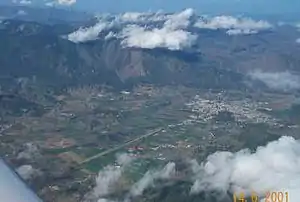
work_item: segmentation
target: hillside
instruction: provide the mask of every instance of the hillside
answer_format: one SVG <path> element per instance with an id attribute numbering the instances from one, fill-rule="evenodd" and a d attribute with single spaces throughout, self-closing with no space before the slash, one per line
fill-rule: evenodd
<path id="1" fill-rule="evenodd" d="M 0 31 L 2 48 L 0 62 L 1 67 L 0 71 L 3 82 L 10 80 L 13 82 L 20 78 L 38 82 L 39 85 L 52 87 L 60 89 L 69 85 L 104 84 L 112 85 L 114 87 L 122 87 L 131 86 L 143 82 L 158 84 L 173 84 L 192 85 L 202 87 L 211 87 L 224 88 L 237 86 L 230 81 L 238 82 L 236 78 L 242 76 L 229 70 L 219 68 L 217 61 L 210 60 L 203 56 L 201 52 L 170 51 L 163 49 L 157 49 L 149 50 L 134 48 L 122 48 L 118 40 L 110 40 L 106 41 L 102 40 L 79 44 L 73 43 L 61 37 L 62 34 L 74 29 L 67 25 L 44 25 L 30 22 L 26 23 L 19 21 L 4 21 L 5 28 Z M 220 75 L 225 76 L 219 80 Z"/>

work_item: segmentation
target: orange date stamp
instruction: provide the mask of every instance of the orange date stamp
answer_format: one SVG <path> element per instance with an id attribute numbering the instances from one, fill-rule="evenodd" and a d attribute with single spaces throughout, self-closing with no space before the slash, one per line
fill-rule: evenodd
<path id="1" fill-rule="evenodd" d="M 288 192 L 285 192 L 276 191 L 272 192 L 267 192 L 264 197 L 262 197 L 260 198 L 254 191 L 249 198 L 251 199 L 248 201 L 247 198 L 244 193 L 240 193 L 238 194 L 234 193 L 233 196 L 233 202 L 261 202 L 261 201 L 268 202 L 289 202 L 289 196 Z"/>

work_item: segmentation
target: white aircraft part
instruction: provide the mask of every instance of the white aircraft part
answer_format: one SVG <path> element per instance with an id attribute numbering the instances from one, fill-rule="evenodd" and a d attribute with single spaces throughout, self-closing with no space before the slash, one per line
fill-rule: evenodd
<path id="1" fill-rule="evenodd" d="M 37 196 L 25 183 L 5 162 L 1 159 L 0 160 L 0 202 L 42 202 L 42 200 L 37 197 Z"/>

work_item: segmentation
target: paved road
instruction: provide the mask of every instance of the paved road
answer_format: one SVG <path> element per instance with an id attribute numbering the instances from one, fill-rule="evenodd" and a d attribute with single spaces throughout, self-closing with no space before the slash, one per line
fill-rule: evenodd
<path id="1" fill-rule="evenodd" d="M 84 164 L 89 162 L 100 157 L 116 151 L 135 142 L 136 142 L 144 138 L 146 138 L 153 135 L 157 134 L 157 133 L 162 131 L 163 129 L 164 128 L 159 128 L 155 130 L 148 133 L 144 135 L 129 141 L 114 148 L 106 150 L 106 151 L 100 153 L 88 158 L 78 164 Z"/>

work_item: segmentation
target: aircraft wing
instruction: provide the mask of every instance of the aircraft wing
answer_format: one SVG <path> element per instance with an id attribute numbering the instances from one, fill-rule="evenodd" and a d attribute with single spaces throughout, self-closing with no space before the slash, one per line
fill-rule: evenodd
<path id="1" fill-rule="evenodd" d="M 26 184 L 13 169 L 9 167 L 9 166 L 4 160 L 0 158 L 0 202 L 42 202 L 42 201 Z"/>

